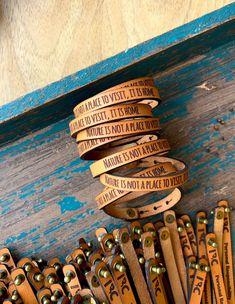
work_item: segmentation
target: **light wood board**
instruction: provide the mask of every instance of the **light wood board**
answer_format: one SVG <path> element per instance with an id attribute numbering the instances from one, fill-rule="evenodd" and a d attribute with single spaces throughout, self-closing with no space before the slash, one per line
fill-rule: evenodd
<path id="1" fill-rule="evenodd" d="M 29 92 L 48 84 L 88 66 L 118 53 L 146 40 L 163 33 L 232 2 L 231 0 L 164 0 L 125 0 L 46 0 L 9 0 L 0 2 L 0 64 L 1 68 L 0 87 L 0 105 L 5 104 Z"/>

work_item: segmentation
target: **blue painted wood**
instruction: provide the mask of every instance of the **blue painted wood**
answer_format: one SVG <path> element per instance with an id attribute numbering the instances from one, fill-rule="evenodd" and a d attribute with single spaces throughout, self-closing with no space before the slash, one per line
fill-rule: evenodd
<path id="1" fill-rule="evenodd" d="M 0 148 L 0 204 L 1 224 L 0 246 L 9 246 L 18 257 L 35 255 L 47 258 L 56 255 L 64 258 L 77 244 L 77 238 L 84 237 L 94 240 L 94 228 L 104 225 L 109 229 L 126 224 L 121 221 L 112 218 L 97 210 L 94 200 L 95 195 L 102 189 L 98 180 L 92 178 L 89 168 L 89 162 L 84 162 L 79 159 L 74 141 L 70 138 L 68 125 L 72 115 L 49 126 L 6 145 Z M 190 169 L 190 180 L 184 188 L 184 197 L 174 210 L 180 213 L 189 212 L 193 217 L 198 210 L 211 210 L 219 199 L 228 198 L 233 206 L 235 194 L 233 173 L 234 169 L 234 96 L 235 82 L 234 75 L 235 41 L 231 41 L 209 50 L 205 53 L 186 60 L 154 75 L 164 101 L 155 112 L 156 116 L 160 116 L 163 127 L 163 135 L 169 139 L 172 147 L 171 155 L 177 158 L 185 160 Z M 235 211 L 232 213 L 233 231 L 235 232 Z M 217 123 L 218 118 L 223 119 L 226 123 L 221 125 Z M 235 234 L 233 232 L 233 246 L 235 251 Z M 215 125 L 220 127 L 218 131 L 214 130 Z M 152 201 L 152 195 L 146 201 Z"/>
<path id="2" fill-rule="evenodd" d="M 39 129 L 68 116 L 71 113 L 73 106 L 81 100 L 121 81 L 125 81 L 134 77 L 146 75 L 152 75 L 161 72 L 198 55 L 203 54 L 209 50 L 217 47 L 234 39 L 235 15 L 235 2 L 219 10 L 200 18 L 163 35 L 152 39 L 135 47 L 65 78 L 46 87 L 26 95 L 0 108 L 0 145 L 27 134 L 33 130 Z"/>

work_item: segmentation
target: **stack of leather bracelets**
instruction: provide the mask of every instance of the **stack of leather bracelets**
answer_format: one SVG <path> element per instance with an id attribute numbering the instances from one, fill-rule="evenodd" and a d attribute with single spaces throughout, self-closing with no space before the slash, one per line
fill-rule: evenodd
<path id="1" fill-rule="evenodd" d="M 95 230 L 98 244 L 94 245 L 83 238 L 73 241 L 76 247 L 66 258 L 66 264 L 56 256 L 48 261 L 37 258 L 24 257 L 17 262 L 8 248 L 0 248 L 0 303 L 7 304 L 51 304 L 55 303 L 62 304 L 153 304 L 198 304 L 202 303 L 215 304 L 234 304 L 235 299 L 231 234 L 231 209 L 227 200 L 221 200 L 208 218 L 205 211 L 198 211 L 194 222 L 187 214 L 176 215 L 173 210 L 168 210 L 163 213 L 162 220 L 155 222 L 148 221 L 144 224 L 137 220 L 130 223 L 128 227 L 107 231 L 103 226 Z"/>
<path id="2" fill-rule="evenodd" d="M 70 122 L 71 136 L 76 139 L 79 154 L 82 159 L 95 161 L 90 167 L 93 177 L 100 177 L 100 182 L 105 186 L 104 190 L 95 198 L 99 208 L 111 216 L 128 220 L 143 218 L 160 213 L 174 206 L 181 199 L 181 192 L 179 188 L 188 180 L 188 171 L 186 165 L 181 161 L 164 156 L 171 149 L 167 140 L 159 137 L 160 128 L 159 119 L 153 117 L 153 109 L 158 106 L 161 100 L 157 89 L 152 78 L 147 77 L 132 80 L 113 87 L 90 98 L 78 104 L 74 109 L 75 119 Z M 148 205 L 135 206 L 135 201 L 148 193 L 167 191 L 166 196 Z"/>

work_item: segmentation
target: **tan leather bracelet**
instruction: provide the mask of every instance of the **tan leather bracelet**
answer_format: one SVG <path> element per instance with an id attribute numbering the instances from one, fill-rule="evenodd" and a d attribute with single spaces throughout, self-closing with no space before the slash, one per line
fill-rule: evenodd
<path id="1" fill-rule="evenodd" d="M 136 192 L 126 191 L 110 188 L 105 188 L 105 190 L 99 194 L 96 198 L 96 201 L 99 209 L 101 209 L 110 204 L 114 202 L 117 203 L 124 203 L 128 200 L 136 199 L 136 198 L 146 194 L 146 191 L 142 192 Z M 172 172 L 176 172 L 176 170 L 174 166 L 170 163 L 166 162 L 162 164 L 158 164 L 144 170 L 133 175 L 134 176 L 156 176 L 160 174 L 160 172 L 164 172 L 168 173 Z"/>
<path id="2" fill-rule="evenodd" d="M 139 117 L 152 117 L 153 115 L 151 106 L 147 104 L 143 104 L 139 103 L 140 104 L 126 104 L 115 106 L 110 107 L 94 111 L 85 115 L 82 115 L 76 118 L 69 123 L 70 131 L 72 137 L 75 137 L 78 132 L 84 129 L 110 121 L 116 121 L 121 119 L 125 119 Z"/>
<path id="3" fill-rule="evenodd" d="M 177 188 L 172 191 L 172 192 L 162 199 L 161 199 L 156 202 L 140 207 L 128 207 L 110 206 L 106 206 L 104 209 L 105 212 L 110 215 L 114 217 L 121 218 L 128 220 L 140 219 L 159 214 L 171 208 L 178 203 L 182 196 L 181 191 Z"/>
<path id="4" fill-rule="evenodd" d="M 124 177 L 108 174 L 101 174 L 100 179 L 101 183 L 107 187 L 110 187 L 116 189 L 127 191 L 145 191 L 149 192 L 154 191 L 160 191 L 175 188 L 183 185 L 187 181 L 188 177 L 188 172 L 185 164 L 182 162 L 168 158 L 163 158 L 172 162 L 179 167 L 179 171 L 165 176 L 155 177 Z"/>
<path id="5" fill-rule="evenodd" d="M 142 134 L 155 131 L 159 131 L 160 129 L 159 118 L 147 118 L 145 119 L 131 119 L 117 122 L 109 123 L 104 124 L 93 127 L 87 129 L 77 133 L 77 137 L 76 138 L 77 142 L 84 141 L 82 140 L 87 140 L 99 138 L 112 137 L 119 136 L 124 134 L 127 135 Z"/>
<path id="6" fill-rule="evenodd" d="M 134 145 L 134 146 L 116 153 L 106 157 L 92 164 L 90 167 L 93 177 L 99 176 L 104 173 L 133 162 L 156 154 L 165 153 L 170 150 L 169 142 L 165 139 L 159 139 L 159 140 L 147 142 L 143 144 L 139 145 Z"/>
<path id="7" fill-rule="evenodd" d="M 76 138 L 79 154 L 83 159 L 96 160 L 90 167 L 93 177 L 99 177 L 101 182 L 106 186 L 104 190 L 96 199 L 99 209 L 103 209 L 106 213 L 112 216 L 129 220 L 141 218 L 160 213 L 175 205 L 181 199 L 181 191 L 177 188 L 184 184 L 188 178 L 187 166 L 182 162 L 161 156 L 169 151 L 170 147 L 166 139 L 159 139 L 160 124 L 158 118 L 153 118 L 152 109 L 159 105 L 160 97 L 158 91 L 151 76 L 133 80 L 117 85 L 98 94 L 80 103 L 74 108 L 75 118 L 70 124 L 71 135 Z M 161 195 L 160 200 L 144 206 L 129 206 L 135 199 L 145 195 L 150 192 L 158 192 L 165 190 L 172 190 L 165 195 Z"/>
<path id="8" fill-rule="evenodd" d="M 109 90 L 107 90 L 88 99 L 82 102 L 75 107 L 74 110 L 75 117 L 93 111 L 113 105 L 122 103 L 126 102 L 143 100 L 148 99 L 152 99 L 160 101 L 160 97 L 158 91 L 156 87 L 142 86 L 136 87 L 132 87 L 116 88 Z"/>
<path id="9" fill-rule="evenodd" d="M 105 156 L 106 153 L 107 157 L 109 155 L 116 152 L 112 152 L 118 147 L 119 152 L 122 145 L 124 145 L 133 143 L 140 144 L 150 140 L 156 140 L 160 137 L 158 135 L 154 134 L 143 135 L 141 134 L 142 135 L 137 135 L 133 136 L 129 135 L 125 135 L 114 137 L 101 138 L 83 141 L 78 143 L 77 145 L 79 154 L 82 159 L 91 160 L 95 160 Z M 148 140 L 143 141 L 145 140 L 143 139 L 148 138 Z"/>

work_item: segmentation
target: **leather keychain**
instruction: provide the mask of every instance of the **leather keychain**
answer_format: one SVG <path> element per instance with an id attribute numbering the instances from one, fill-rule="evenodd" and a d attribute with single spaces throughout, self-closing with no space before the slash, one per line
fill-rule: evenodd
<path id="1" fill-rule="evenodd" d="M 31 270 L 27 272 L 27 277 L 30 283 L 34 288 L 37 291 L 39 291 L 42 287 L 43 289 L 45 277 L 44 276 L 41 272 L 39 268 L 35 266 L 31 269 Z"/>
<path id="2" fill-rule="evenodd" d="M 184 223 L 182 219 L 177 219 L 178 230 L 181 244 L 184 256 L 185 257 L 192 256 L 193 254 L 193 252 L 190 241 L 189 240 L 188 233 L 187 235 L 186 229 Z"/>
<path id="3" fill-rule="evenodd" d="M 24 304 L 38 304 L 37 298 L 36 297 L 30 285 L 24 272 L 21 268 L 15 268 L 11 273 L 12 280 L 13 280 L 17 291 L 19 294 Z"/>
<path id="4" fill-rule="evenodd" d="M 11 254 L 8 248 L 5 247 L 5 248 L 0 249 L 0 262 L 8 267 L 9 270 L 11 270 L 15 268 L 16 268 L 16 266 Z"/>
<path id="5" fill-rule="evenodd" d="M 63 270 L 64 276 L 65 276 L 64 281 L 67 285 L 69 291 L 72 296 L 73 296 L 78 292 L 76 291 L 81 290 L 81 287 L 80 282 L 77 275 L 75 267 L 72 265 L 71 264 L 63 266 Z"/>
<path id="6" fill-rule="evenodd" d="M 109 301 L 109 303 L 122 304 L 122 301 L 119 292 L 112 276 L 107 267 L 106 263 L 102 261 L 101 261 L 92 266 L 93 267 L 95 272 L 97 277 L 98 277 L 101 285 Z"/>
<path id="7" fill-rule="evenodd" d="M 213 230 L 216 236 L 218 248 L 217 247 L 220 261 L 221 266 L 222 265 L 223 257 L 223 237 L 224 219 L 224 207 L 216 207 L 214 213 L 214 225 Z"/>
<path id="8" fill-rule="evenodd" d="M 88 284 L 94 295 L 100 303 L 108 303 L 108 299 L 102 287 L 98 277 L 92 269 L 90 272 L 88 272 L 85 274 Z"/>
<path id="9" fill-rule="evenodd" d="M 206 213 L 207 212 L 201 211 L 196 214 L 196 229 L 197 243 L 198 255 L 199 259 L 202 258 L 207 258 L 206 246 L 205 242 L 205 238 L 207 231 L 207 227 L 208 221 Z M 207 274 L 203 293 L 202 298 L 202 304 L 210 304 L 213 302 L 212 301 L 211 279 L 209 274 Z"/>
<path id="10" fill-rule="evenodd" d="M 143 233 L 143 229 L 141 223 L 138 221 L 132 221 L 129 226 L 130 234 L 133 244 L 133 245 L 135 248 L 139 248 L 141 244 L 140 242 L 141 234 Z"/>
<path id="11" fill-rule="evenodd" d="M 79 249 L 75 249 L 72 253 L 71 256 L 74 262 L 75 261 L 79 266 L 85 263 L 86 261 L 86 257 L 82 249 L 81 248 L 77 248 Z"/>
<path id="12" fill-rule="evenodd" d="M 232 246 L 231 235 L 231 227 L 230 214 L 231 210 L 228 201 L 224 200 L 222 200 L 218 202 L 218 206 L 220 207 L 224 207 L 224 217 L 223 238 L 223 261 L 222 266 L 223 270 L 223 274 L 225 286 L 227 298 L 229 304 L 234 304 L 235 302 L 235 283 L 234 285 L 233 262 Z"/>
<path id="13" fill-rule="evenodd" d="M 109 233 L 105 233 L 107 234 L 100 235 L 98 239 L 101 247 L 106 254 L 109 253 L 110 255 L 113 248 L 115 245 L 115 241 L 113 235 Z"/>
<path id="14" fill-rule="evenodd" d="M 159 262 L 160 265 L 164 265 L 164 263 L 162 251 L 161 247 L 158 233 L 157 233 L 160 228 L 164 227 L 164 223 L 162 221 L 158 221 L 154 223 L 154 227 L 157 234 L 156 233 L 155 244 L 155 253 L 156 261 Z M 169 304 L 170 303 L 174 303 L 174 300 L 167 272 L 166 272 L 162 274 L 162 277 L 163 285 L 165 289 Z"/>
<path id="15" fill-rule="evenodd" d="M 47 304 L 49 302 L 50 304 L 51 297 L 52 293 L 51 295 L 51 290 L 48 288 L 44 288 L 40 289 L 37 293 L 37 295 L 38 303 L 43 304 Z"/>
<path id="16" fill-rule="evenodd" d="M 179 236 L 177 225 L 175 212 L 173 210 L 169 210 L 164 212 L 163 217 L 164 215 L 164 220 L 165 226 L 169 228 L 170 233 L 173 250 L 176 262 L 176 263 L 180 278 L 180 281 L 182 285 L 185 297 L 187 300 L 187 277 L 186 270 L 183 253 L 181 246 L 181 242 Z"/>
<path id="17" fill-rule="evenodd" d="M 197 256 L 197 246 L 196 237 L 192 223 L 191 218 L 186 214 L 185 214 L 180 217 L 184 222 L 184 223 L 189 240 L 193 251 L 193 255 L 196 256 Z"/>
<path id="18" fill-rule="evenodd" d="M 191 295 L 190 298 L 189 304 L 200 304 L 203 292 L 207 272 L 211 271 L 208 265 L 208 261 L 205 259 L 200 259 L 199 262 L 199 266 L 197 270 L 196 271 L 193 282 Z"/>
<path id="19" fill-rule="evenodd" d="M 145 232 L 141 234 L 141 242 L 143 250 L 145 260 L 154 259 L 155 257 L 155 252 L 154 243 L 153 239 L 152 234 L 151 232 Z"/>
<path id="20" fill-rule="evenodd" d="M 6 265 L 3 264 L 2 266 L 0 263 L 0 282 L 1 280 L 4 284 L 8 285 L 11 280 L 11 277 Z"/>
<path id="21" fill-rule="evenodd" d="M 206 241 L 206 246 L 207 254 L 210 266 L 214 290 L 217 303 L 220 303 L 227 304 L 227 300 L 224 283 L 222 273 L 222 271 L 217 248 L 217 242 L 216 237 L 214 233 L 210 233 L 205 236 Z"/>
<path id="22" fill-rule="evenodd" d="M 63 288 L 60 283 L 54 283 L 56 284 L 52 284 L 50 287 L 51 293 L 52 293 L 51 300 L 55 302 L 59 301 L 57 300 L 64 296 L 66 296 L 65 292 L 64 292 Z"/>
<path id="23" fill-rule="evenodd" d="M 86 288 L 82 288 L 84 289 L 79 290 L 75 296 L 71 299 L 71 304 L 84 303 L 97 304 L 96 298 L 95 300 L 93 296 L 93 295 L 90 289 Z M 75 299 L 79 296 L 81 297 L 81 301 L 78 300 L 80 299 Z"/>
<path id="24" fill-rule="evenodd" d="M 178 304 L 186 304 L 185 298 L 177 266 L 174 254 L 173 247 L 170 234 L 170 229 L 167 227 L 163 227 L 159 229 L 159 237 L 163 254 L 167 271 L 175 303 Z"/>
<path id="25" fill-rule="evenodd" d="M 25 272 L 29 272 L 30 271 L 34 268 L 36 267 L 34 263 L 33 264 L 32 260 L 26 257 L 21 259 L 20 259 L 17 264 L 17 268 L 18 267 L 22 268 Z M 39 268 L 38 270 L 40 271 Z"/>
<path id="26" fill-rule="evenodd" d="M 44 282 L 44 286 L 47 288 L 50 288 L 51 285 L 56 283 L 60 280 L 59 279 L 57 275 L 56 270 L 54 267 L 47 267 L 42 271 L 44 272 L 42 272 L 45 278 Z"/>
<path id="27" fill-rule="evenodd" d="M 118 240 L 121 247 L 121 249 L 124 255 L 130 271 L 139 299 L 141 304 L 150 304 L 152 303 L 151 299 L 141 268 L 134 248 L 127 228 L 122 228 L 118 230 Z"/>
<path id="28" fill-rule="evenodd" d="M 12 303 L 17 304 L 22 304 L 22 299 L 20 297 L 19 293 L 17 292 L 15 284 L 11 281 L 9 285 L 8 286 L 8 292 L 10 296 L 10 297 L 9 301 L 11 301 L 11 302 L 7 302 L 5 303 L 4 301 L 4 304 Z"/>
<path id="29" fill-rule="evenodd" d="M 197 261 L 195 256 L 193 254 L 192 256 L 188 256 L 186 259 L 186 268 L 187 272 L 188 292 L 188 298 L 190 298 L 193 282 L 194 276 L 195 276 Z M 189 302 L 189 299 L 188 300 Z"/>
<path id="30" fill-rule="evenodd" d="M 122 258 L 118 255 L 112 257 L 111 258 L 108 263 L 109 269 L 112 274 L 119 291 L 122 301 L 123 304 L 135 304 L 137 303 L 128 278 L 125 265 L 123 263 Z"/>
<path id="31" fill-rule="evenodd" d="M 153 258 L 149 258 L 146 262 L 145 266 L 146 278 L 149 288 L 152 298 L 154 304 L 166 304 L 168 303 L 163 283 L 162 282 L 160 274 L 161 274 L 161 268 L 156 266 L 156 260 Z"/>

